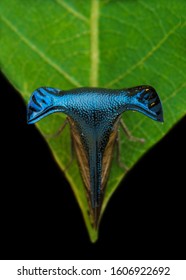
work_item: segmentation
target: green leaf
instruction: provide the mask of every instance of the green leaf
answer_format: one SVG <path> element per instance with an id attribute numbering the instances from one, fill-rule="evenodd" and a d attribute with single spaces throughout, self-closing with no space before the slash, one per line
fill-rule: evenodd
<path id="1" fill-rule="evenodd" d="M 1 23 L 0 46 L 0 57 L 1 69 L 11 82 L 20 92 L 27 103 L 32 91 L 41 86 L 48 86 L 66 89 L 83 86 L 96 86 L 114 88 L 122 88 L 145 84 L 153 85 L 160 96 L 163 104 L 165 121 L 163 125 L 155 122 L 140 114 L 131 112 L 124 113 L 123 118 L 133 135 L 145 139 L 145 145 L 137 142 L 131 142 L 121 133 L 121 160 L 130 169 L 144 153 L 167 133 L 174 124 L 186 114 L 186 83 L 185 79 L 186 67 L 186 0 L 153 0 L 149 1 L 141 0 L 132 1 L 110 0 L 67 0 L 36 0 L 32 1 L 6 0 L 1 0 L 0 5 Z M 55 159 L 63 171 L 68 164 L 71 156 L 69 127 L 57 138 L 48 138 L 44 135 L 55 133 L 63 123 L 66 115 L 60 114 L 54 114 L 40 121 L 37 126 L 51 149 Z M 82 182 L 79 173 L 77 164 L 74 160 L 65 174 L 71 185 L 82 212 L 91 240 L 96 241 L 98 233 L 92 228 L 88 213 L 88 206 Z M 110 198 L 125 174 L 125 171 L 118 166 L 116 160 L 114 160 L 102 208 L 102 215 Z"/>

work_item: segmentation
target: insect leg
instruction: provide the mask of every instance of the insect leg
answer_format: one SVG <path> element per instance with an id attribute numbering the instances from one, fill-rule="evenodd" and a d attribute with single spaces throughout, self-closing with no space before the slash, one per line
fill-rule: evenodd
<path id="1" fill-rule="evenodd" d="M 45 135 L 46 138 L 55 138 L 59 136 L 62 132 L 68 123 L 69 123 L 67 117 L 64 122 L 61 127 L 60 127 L 56 133 L 50 135 L 49 133 L 49 135 Z"/>
<path id="2" fill-rule="evenodd" d="M 121 161 L 120 155 L 121 153 L 120 154 L 121 149 L 121 145 L 119 131 L 117 131 L 116 142 L 116 157 L 118 165 L 118 166 L 126 171 L 130 170 L 129 169 L 126 165 L 126 164 Z"/>
<path id="3" fill-rule="evenodd" d="M 74 159 L 75 155 L 74 140 L 73 142 L 72 134 L 71 136 L 71 140 L 70 138 L 71 144 L 71 154 L 70 159 L 68 163 L 65 167 L 64 172 L 66 172 L 72 163 Z"/>
<path id="4" fill-rule="evenodd" d="M 120 118 L 119 123 L 121 126 L 124 132 L 130 141 L 139 142 L 144 143 L 145 141 L 146 140 L 142 138 L 138 138 L 132 135 L 131 133 L 122 119 L 121 120 Z"/>

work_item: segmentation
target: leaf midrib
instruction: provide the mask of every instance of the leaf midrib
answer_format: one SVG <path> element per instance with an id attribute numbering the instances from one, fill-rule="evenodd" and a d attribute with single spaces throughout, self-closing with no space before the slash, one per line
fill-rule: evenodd
<path id="1" fill-rule="evenodd" d="M 91 61 L 90 74 L 90 86 L 95 87 L 97 87 L 99 83 L 98 81 L 99 69 L 99 0 L 92 0 L 91 3 L 91 7 L 90 26 L 90 57 Z"/>

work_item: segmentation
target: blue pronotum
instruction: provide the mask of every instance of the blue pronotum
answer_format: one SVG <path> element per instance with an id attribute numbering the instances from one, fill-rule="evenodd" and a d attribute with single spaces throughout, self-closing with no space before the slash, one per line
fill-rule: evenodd
<path id="1" fill-rule="evenodd" d="M 84 183 L 91 212 L 94 222 L 95 228 L 98 223 L 100 210 L 103 198 L 104 191 L 108 178 L 114 146 L 117 137 L 118 127 L 122 113 L 128 110 L 134 110 L 142 113 L 154 120 L 162 122 L 163 118 L 162 106 L 159 97 L 154 88 L 144 85 L 131 88 L 117 90 L 100 88 L 81 88 L 65 91 L 54 88 L 42 87 L 34 91 L 30 99 L 28 106 L 28 123 L 31 124 L 36 122 L 48 115 L 55 112 L 62 112 L 66 114 L 71 128 L 71 136 L 76 153 L 82 177 Z"/>

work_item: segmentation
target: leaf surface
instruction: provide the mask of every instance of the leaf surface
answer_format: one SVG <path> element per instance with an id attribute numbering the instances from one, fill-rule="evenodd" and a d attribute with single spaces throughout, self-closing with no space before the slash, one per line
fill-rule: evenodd
<path id="1" fill-rule="evenodd" d="M 0 61 L 1 69 L 15 87 L 20 93 L 27 103 L 32 91 L 41 86 L 47 86 L 59 88 L 66 90 L 71 88 L 89 86 L 115 88 L 124 88 L 144 84 L 149 84 L 157 90 L 162 101 L 164 112 L 164 124 L 157 123 L 138 113 L 128 112 L 123 114 L 123 118 L 131 132 L 135 137 L 145 138 L 145 144 L 129 141 L 120 131 L 121 145 L 121 160 L 130 169 L 145 152 L 165 135 L 175 123 L 186 114 L 186 83 L 185 79 L 186 67 L 186 0 L 173 1 L 157 0 L 148 1 L 142 0 L 125 1 L 117 0 L 89 0 L 85 1 L 81 0 L 44 0 L 25 1 L 13 0 L 1 0 L 0 5 L 1 24 L 0 43 Z M 58 138 L 47 138 L 46 135 L 50 135 L 56 132 L 64 121 L 66 116 L 62 114 L 54 114 L 38 122 L 37 126 L 50 147 L 54 157 L 60 167 L 64 171 L 71 157 L 69 128 L 66 128 Z M 75 160 L 65 172 L 66 177 L 71 185 L 82 212 L 91 240 L 95 242 L 98 233 L 92 228 L 89 217 L 87 201 L 76 161 Z M 124 176 L 126 172 L 118 166 L 117 162 L 114 158 L 111 172 L 106 191 L 102 209 L 102 215 L 110 198 Z"/>

